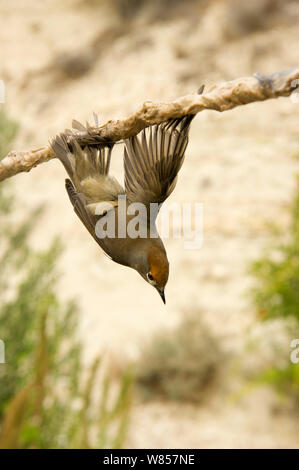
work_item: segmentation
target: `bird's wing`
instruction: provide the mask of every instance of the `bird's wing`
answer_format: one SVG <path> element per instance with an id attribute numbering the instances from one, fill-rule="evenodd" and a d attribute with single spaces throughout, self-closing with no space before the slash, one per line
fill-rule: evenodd
<path id="1" fill-rule="evenodd" d="M 90 233 L 94 238 L 95 234 L 94 227 L 95 224 L 92 215 L 86 210 L 86 206 L 83 195 L 77 193 L 73 184 L 70 179 L 65 179 L 65 186 L 70 200 L 73 206 L 75 212 Z"/>
<path id="2" fill-rule="evenodd" d="M 83 194 L 78 194 L 75 189 L 73 184 L 70 179 L 65 179 L 65 186 L 70 200 L 73 206 L 75 212 L 81 221 L 87 229 L 94 239 L 101 247 L 108 258 L 113 259 L 107 253 L 102 244 L 100 239 L 96 235 L 95 227 L 99 216 L 97 217 L 93 214 L 87 208 L 85 197 Z"/>
<path id="3" fill-rule="evenodd" d="M 182 165 L 186 148 L 188 143 L 188 135 L 189 127 L 194 115 L 187 115 L 181 118 L 172 119 L 161 124 L 152 126 L 143 130 L 140 137 L 139 135 L 125 140 L 124 171 L 125 169 L 125 188 L 127 197 L 130 202 L 140 202 L 148 205 L 151 203 L 161 203 L 168 197 L 175 187 L 178 172 Z"/>

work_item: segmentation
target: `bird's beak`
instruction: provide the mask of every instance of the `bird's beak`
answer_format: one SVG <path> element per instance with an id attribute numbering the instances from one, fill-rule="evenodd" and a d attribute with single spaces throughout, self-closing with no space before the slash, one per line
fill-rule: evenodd
<path id="1" fill-rule="evenodd" d="M 158 291 L 161 297 L 164 304 L 166 304 L 165 294 L 164 292 L 164 288 L 157 288 Z"/>

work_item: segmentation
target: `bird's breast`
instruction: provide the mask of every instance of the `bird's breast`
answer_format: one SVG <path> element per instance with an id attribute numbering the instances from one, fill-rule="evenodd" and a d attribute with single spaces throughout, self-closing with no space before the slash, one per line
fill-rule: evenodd
<path id="1" fill-rule="evenodd" d="M 125 208 L 121 207 L 117 207 L 107 212 L 104 216 L 100 217 L 96 225 L 95 231 L 100 244 L 104 251 L 117 263 L 129 266 L 132 255 L 137 246 L 151 239 L 159 239 L 155 225 L 148 222 L 147 214 L 143 211 L 138 210 L 138 206 L 132 208 L 126 204 Z"/>

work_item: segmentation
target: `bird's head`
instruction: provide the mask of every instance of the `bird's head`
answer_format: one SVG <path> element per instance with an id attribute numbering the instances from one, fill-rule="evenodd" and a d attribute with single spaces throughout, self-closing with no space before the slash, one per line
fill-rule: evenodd
<path id="1" fill-rule="evenodd" d="M 165 250 L 163 245 L 161 246 L 150 245 L 147 249 L 143 250 L 139 253 L 138 260 L 134 267 L 145 280 L 157 290 L 162 299 L 164 303 L 166 303 L 164 290 L 168 280 L 169 272 L 169 264 Z"/>

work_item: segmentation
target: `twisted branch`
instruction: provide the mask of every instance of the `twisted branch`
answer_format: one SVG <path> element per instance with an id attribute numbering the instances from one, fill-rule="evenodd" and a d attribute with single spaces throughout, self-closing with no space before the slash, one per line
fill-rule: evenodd
<path id="1" fill-rule="evenodd" d="M 104 125 L 92 127 L 88 126 L 83 130 L 68 131 L 67 138 L 69 143 L 75 140 L 82 146 L 86 144 L 92 139 L 96 139 L 100 142 L 114 142 L 131 137 L 150 125 L 158 124 L 171 118 L 176 118 L 190 113 L 195 114 L 207 109 L 223 112 L 248 103 L 291 95 L 299 82 L 299 67 L 284 71 L 267 76 L 256 74 L 252 77 L 245 77 L 213 86 L 203 94 L 192 94 L 181 97 L 171 102 L 157 103 L 146 101 L 139 110 L 124 120 L 110 120 Z M 0 163 L 0 182 L 21 172 L 28 171 L 39 164 L 48 161 L 55 157 L 47 145 L 38 149 L 24 152 L 11 151 Z"/>

